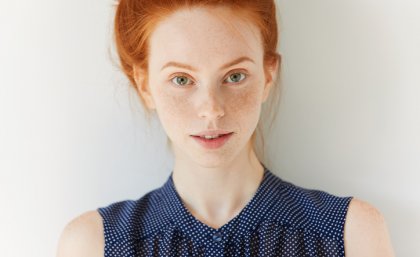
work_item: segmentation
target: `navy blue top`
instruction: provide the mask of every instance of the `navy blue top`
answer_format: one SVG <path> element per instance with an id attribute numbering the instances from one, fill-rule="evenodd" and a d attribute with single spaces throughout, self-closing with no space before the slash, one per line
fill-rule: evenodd
<path id="1" fill-rule="evenodd" d="M 255 194 L 239 214 L 218 229 L 214 229 L 195 218 L 186 208 L 176 190 L 172 177 L 172 171 L 167 180 L 161 187 L 149 192 L 137 200 L 127 200 L 114 203 L 97 209 L 103 218 L 105 245 L 105 256 L 131 257 L 146 256 L 277 256 L 344 256 L 344 224 L 349 203 L 352 197 L 338 197 L 322 191 L 302 188 L 281 179 L 264 166 L 264 176 Z"/>

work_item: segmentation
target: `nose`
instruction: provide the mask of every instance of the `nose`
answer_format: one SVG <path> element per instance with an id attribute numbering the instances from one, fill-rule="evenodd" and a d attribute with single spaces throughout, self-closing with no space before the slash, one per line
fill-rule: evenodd
<path id="1" fill-rule="evenodd" d="M 203 97 L 201 97 L 199 103 L 200 101 L 198 112 L 199 117 L 202 118 L 210 120 L 215 120 L 219 119 L 225 115 L 224 111 L 222 95 L 218 94 L 218 89 L 212 89 L 206 89 L 204 90 Z"/>

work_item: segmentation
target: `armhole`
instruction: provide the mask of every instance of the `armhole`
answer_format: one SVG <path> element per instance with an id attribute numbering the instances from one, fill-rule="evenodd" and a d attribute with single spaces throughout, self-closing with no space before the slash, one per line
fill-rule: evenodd
<path id="1" fill-rule="evenodd" d="M 343 214 L 342 222 L 341 227 L 341 235 L 342 247 L 343 257 L 347 256 L 346 255 L 345 248 L 345 231 L 348 214 L 349 208 L 351 201 L 355 198 L 352 196 L 345 198 Z"/>
<path id="2" fill-rule="evenodd" d="M 103 247 L 104 257 L 108 257 L 107 252 L 109 237 L 108 226 L 106 225 L 107 221 L 106 209 L 104 207 L 100 207 L 96 209 L 96 210 L 101 218 L 101 221 L 103 233 L 104 245 Z"/>

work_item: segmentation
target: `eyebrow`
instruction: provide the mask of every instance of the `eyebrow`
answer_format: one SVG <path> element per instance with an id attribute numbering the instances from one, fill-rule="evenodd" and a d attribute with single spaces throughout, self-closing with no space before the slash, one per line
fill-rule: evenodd
<path id="1" fill-rule="evenodd" d="M 187 64 L 180 63 L 178 62 L 171 61 L 167 63 L 161 68 L 161 71 L 166 68 L 171 66 L 181 68 L 188 69 L 192 71 L 197 71 L 197 69 Z M 225 69 L 231 66 L 238 64 L 242 62 L 247 61 L 254 63 L 255 63 L 251 58 L 244 56 L 242 56 L 228 63 L 224 64 L 221 68 L 221 69 Z"/>

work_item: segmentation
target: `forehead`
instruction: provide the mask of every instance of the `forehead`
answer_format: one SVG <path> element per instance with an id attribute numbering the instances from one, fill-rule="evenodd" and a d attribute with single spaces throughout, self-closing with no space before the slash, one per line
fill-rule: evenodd
<path id="1" fill-rule="evenodd" d="M 197 65 L 203 64 L 204 59 L 207 63 L 213 61 L 225 62 L 233 58 L 246 55 L 251 57 L 255 60 L 262 59 L 263 51 L 259 30 L 253 23 L 236 14 L 235 11 L 224 7 L 211 8 L 199 7 L 201 8 L 185 9 L 177 11 L 159 23 L 151 34 L 150 43 L 150 65 L 156 65 L 169 60 L 185 61 L 190 63 L 195 61 Z"/>

